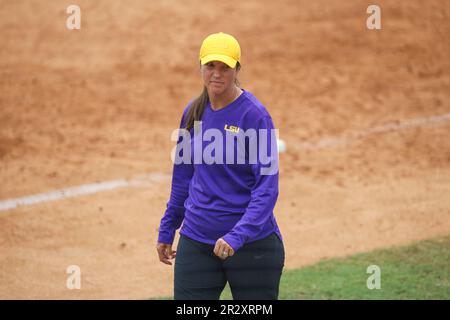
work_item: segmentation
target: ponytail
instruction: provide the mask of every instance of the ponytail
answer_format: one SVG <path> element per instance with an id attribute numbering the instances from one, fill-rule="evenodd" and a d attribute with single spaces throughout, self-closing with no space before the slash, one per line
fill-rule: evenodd
<path id="1" fill-rule="evenodd" d="M 208 93 L 206 87 L 204 87 L 202 92 L 201 95 L 194 100 L 187 113 L 186 130 L 190 131 L 190 130 L 194 125 L 194 121 L 200 121 L 200 118 L 201 119 L 207 103 L 208 103 L 209 99 Z"/>

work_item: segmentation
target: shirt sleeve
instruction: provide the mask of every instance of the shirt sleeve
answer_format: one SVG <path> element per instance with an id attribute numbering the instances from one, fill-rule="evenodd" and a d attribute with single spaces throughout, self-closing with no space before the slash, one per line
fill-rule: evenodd
<path id="1" fill-rule="evenodd" d="M 251 165 L 252 171 L 255 177 L 255 183 L 251 191 L 251 198 L 245 212 L 242 217 L 229 233 L 222 238 L 236 251 L 240 249 L 246 242 L 250 242 L 258 236 L 266 224 L 272 218 L 279 191 L 278 186 L 279 175 L 278 170 L 278 153 L 276 131 L 270 116 L 265 116 L 256 124 L 258 154 L 256 164 Z M 260 137 L 261 129 L 267 129 Z M 265 136 L 267 139 L 260 139 Z"/>
<path id="2" fill-rule="evenodd" d="M 194 166 L 190 163 L 178 163 L 174 162 L 170 198 L 166 205 L 166 210 L 161 220 L 159 229 L 158 242 L 168 244 L 172 244 L 174 240 L 176 231 L 181 225 L 184 219 L 185 210 L 184 203 L 189 195 L 189 185 L 194 172 Z M 184 138 L 180 132 L 177 143 L 176 152 L 182 159 L 183 154 L 183 150 L 180 146 L 180 141 Z M 184 127 L 184 120 L 187 108 L 186 109 L 180 123 L 180 129 Z"/>

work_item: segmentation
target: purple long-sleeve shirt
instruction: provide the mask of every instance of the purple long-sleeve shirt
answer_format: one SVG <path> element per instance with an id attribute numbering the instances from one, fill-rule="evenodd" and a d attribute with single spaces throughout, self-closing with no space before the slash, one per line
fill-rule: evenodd
<path id="1" fill-rule="evenodd" d="M 179 137 L 176 152 L 178 160 L 185 159 L 180 163 L 174 162 L 171 194 L 165 212 L 160 224 L 158 242 L 172 244 L 177 230 L 182 224 L 180 234 L 203 243 L 214 245 L 218 238 L 222 238 L 236 251 L 246 243 L 261 239 L 275 232 L 281 240 L 282 238 L 273 213 L 278 195 L 278 151 L 276 145 L 276 138 L 271 130 L 274 126 L 270 115 L 264 106 L 249 92 L 244 89 L 242 94 L 233 102 L 221 109 L 214 111 L 208 103 L 202 116 L 200 129 L 192 129 Z M 237 136 L 256 131 L 255 139 L 250 139 L 251 135 L 247 135 L 239 144 Z M 184 128 L 189 105 L 185 108 L 179 128 Z M 227 135 L 235 139 L 231 145 L 227 139 Z"/>

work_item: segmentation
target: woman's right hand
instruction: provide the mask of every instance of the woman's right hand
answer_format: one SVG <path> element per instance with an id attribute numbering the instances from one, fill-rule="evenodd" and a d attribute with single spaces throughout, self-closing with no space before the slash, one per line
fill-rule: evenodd
<path id="1" fill-rule="evenodd" d="M 172 265 L 172 262 L 168 261 L 174 259 L 176 256 L 176 251 L 173 251 L 172 248 L 172 244 L 158 243 L 157 244 L 157 251 L 161 262 L 168 265 Z"/>

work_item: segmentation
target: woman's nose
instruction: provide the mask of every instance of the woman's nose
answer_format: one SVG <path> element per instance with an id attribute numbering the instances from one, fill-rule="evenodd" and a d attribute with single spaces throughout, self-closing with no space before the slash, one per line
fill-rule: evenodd
<path id="1" fill-rule="evenodd" d="M 220 78 L 221 74 L 219 70 L 218 69 L 214 69 L 213 72 L 213 77 L 218 78 Z"/>

